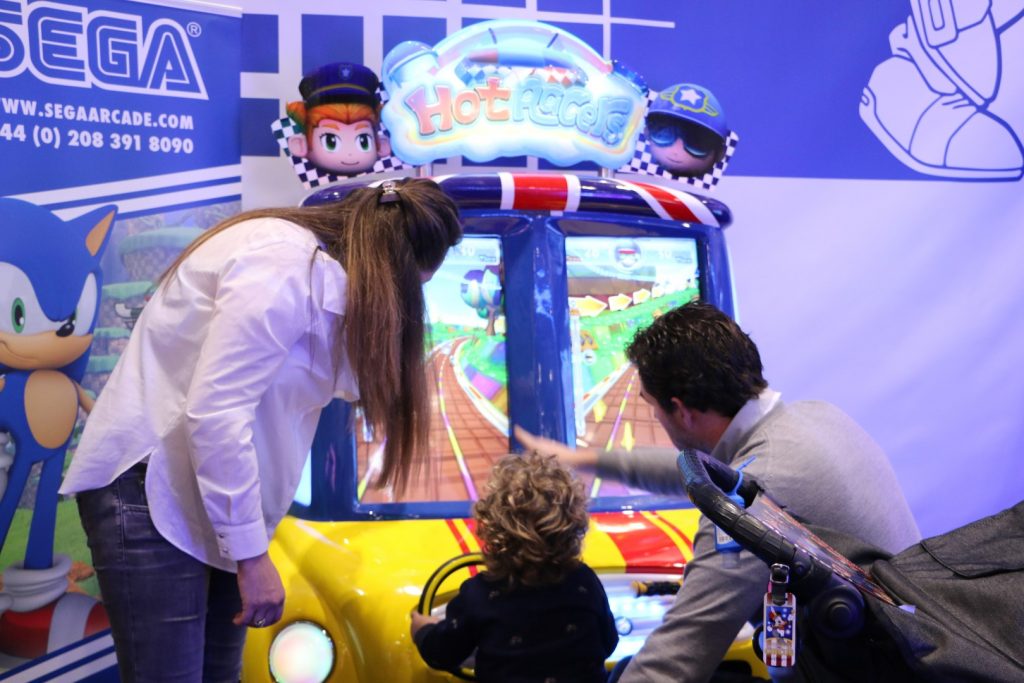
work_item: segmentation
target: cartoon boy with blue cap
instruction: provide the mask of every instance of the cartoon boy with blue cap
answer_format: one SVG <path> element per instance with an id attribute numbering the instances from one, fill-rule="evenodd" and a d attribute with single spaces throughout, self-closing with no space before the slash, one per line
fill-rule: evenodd
<path id="1" fill-rule="evenodd" d="M 298 88 L 304 100 L 287 103 L 288 116 L 301 125 L 305 134 L 288 137 L 288 149 L 294 156 L 304 158 L 321 170 L 340 175 L 353 175 L 372 170 L 378 158 L 390 154 L 390 143 L 386 137 L 377 135 L 381 102 L 378 94 L 379 80 L 372 70 L 360 64 L 338 62 L 321 66 L 302 79 Z"/>
<path id="2" fill-rule="evenodd" d="M 660 167 L 676 175 L 689 176 L 700 176 L 708 172 L 724 156 L 729 132 L 722 107 L 710 91 L 699 85 L 685 83 L 670 86 L 663 90 L 651 104 L 646 118 L 647 134 L 652 158 Z"/>

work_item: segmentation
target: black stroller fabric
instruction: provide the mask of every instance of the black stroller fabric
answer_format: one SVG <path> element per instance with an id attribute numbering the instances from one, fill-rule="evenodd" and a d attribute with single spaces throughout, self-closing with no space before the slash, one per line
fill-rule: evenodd
<path id="1" fill-rule="evenodd" d="M 943 535 L 927 539 L 887 560 L 875 561 L 870 568 L 871 574 L 882 587 L 902 604 L 915 606 L 915 613 L 869 600 L 869 608 L 895 641 L 905 660 L 922 679 L 933 681 L 1024 681 L 1024 501 L 1002 512 L 977 521 Z"/>
<path id="2" fill-rule="evenodd" d="M 792 680 L 820 682 L 847 681 L 898 682 L 906 681 L 1024 683 L 1024 500 L 1007 510 L 919 543 L 891 557 L 848 536 L 808 524 L 810 530 L 864 570 L 903 607 L 897 607 L 868 597 L 865 602 L 869 614 L 864 632 L 851 640 L 832 640 L 806 630 Z"/>

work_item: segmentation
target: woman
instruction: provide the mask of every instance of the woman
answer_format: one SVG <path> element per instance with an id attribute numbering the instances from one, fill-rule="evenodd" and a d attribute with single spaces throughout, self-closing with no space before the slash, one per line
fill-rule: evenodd
<path id="1" fill-rule="evenodd" d="M 245 212 L 207 231 L 171 265 L 136 324 L 131 339 L 92 411 L 61 491 L 75 494 L 111 622 L 122 681 L 195 680 L 237 681 L 246 627 L 269 626 L 281 617 L 285 590 L 267 552 L 270 535 L 290 505 L 322 408 L 335 396 L 359 402 L 370 426 L 387 435 L 380 483 L 401 490 L 426 443 L 430 415 L 424 359 L 424 304 L 422 287 L 462 235 L 455 204 L 430 180 L 414 179 L 356 190 L 338 204 Z"/>

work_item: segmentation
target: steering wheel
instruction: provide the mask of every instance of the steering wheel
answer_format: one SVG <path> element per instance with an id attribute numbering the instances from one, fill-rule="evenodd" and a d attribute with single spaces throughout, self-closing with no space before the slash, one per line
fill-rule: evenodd
<path id="1" fill-rule="evenodd" d="M 482 553 L 476 552 L 456 556 L 440 565 L 429 577 L 423 589 L 417 607 L 419 614 L 430 615 L 436 599 L 438 591 L 448 577 L 458 571 L 471 566 L 484 564 Z M 477 681 L 475 673 L 473 669 L 461 666 L 448 672 L 460 679 L 468 681 Z"/>

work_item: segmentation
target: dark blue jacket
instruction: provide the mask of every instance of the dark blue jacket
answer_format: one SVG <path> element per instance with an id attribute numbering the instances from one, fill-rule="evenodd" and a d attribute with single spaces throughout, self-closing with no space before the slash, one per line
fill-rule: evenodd
<path id="1" fill-rule="evenodd" d="M 478 680 L 484 683 L 595 683 L 606 680 L 604 662 L 617 645 L 618 637 L 604 588 L 593 571 L 582 563 L 560 583 L 542 587 L 520 587 L 510 591 L 505 583 L 490 580 L 485 572 L 464 582 L 457 596 L 448 604 L 444 621 L 423 627 L 416 635 L 415 642 L 424 660 L 435 669 L 454 670 L 476 649 L 475 670 Z"/>

